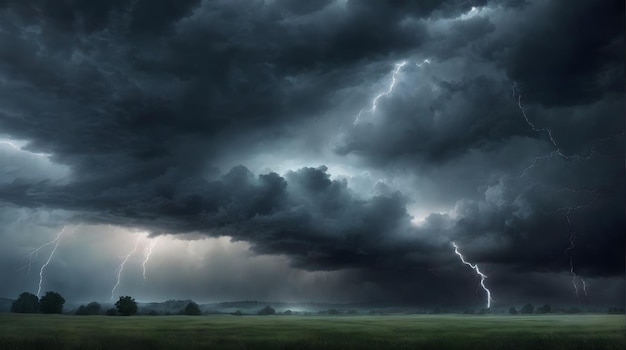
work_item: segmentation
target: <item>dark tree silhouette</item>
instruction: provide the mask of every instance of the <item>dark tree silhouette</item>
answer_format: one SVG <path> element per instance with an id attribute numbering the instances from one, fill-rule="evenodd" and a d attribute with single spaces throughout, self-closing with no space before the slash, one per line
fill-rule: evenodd
<path id="1" fill-rule="evenodd" d="M 509 314 L 514 315 L 518 314 L 518 311 L 513 307 L 512 306 L 509 310 Z"/>
<path id="2" fill-rule="evenodd" d="M 11 308 L 11 312 L 18 313 L 35 313 L 39 312 L 39 301 L 36 295 L 31 293 L 25 292 L 19 295 L 18 299 L 13 302 Z"/>
<path id="3" fill-rule="evenodd" d="M 275 314 L 275 309 L 274 309 L 269 305 L 264 308 L 258 311 L 258 315 L 271 315 Z"/>
<path id="4" fill-rule="evenodd" d="M 534 306 L 531 304 L 525 304 L 520 311 L 521 314 L 532 314 L 534 311 Z"/>
<path id="5" fill-rule="evenodd" d="M 181 312 L 181 314 L 188 315 L 201 315 L 201 311 L 197 303 L 190 301 Z"/>
<path id="6" fill-rule="evenodd" d="M 78 309 L 75 314 L 78 315 L 95 315 L 99 314 L 101 307 L 102 306 L 98 303 L 96 302 L 92 302 L 86 305 L 81 305 Z"/>
<path id="7" fill-rule="evenodd" d="M 65 302 L 65 300 L 58 292 L 48 291 L 39 301 L 41 313 L 47 314 L 62 313 L 63 306 Z"/>
<path id="8" fill-rule="evenodd" d="M 119 298 L 119 300 L 115 303 L 118 313 L 124 316 L 128 316 L 136 314 L 138 310 L 138 307 L 136 302 L 133 297 L 127 296 L 123 296 Z"/>

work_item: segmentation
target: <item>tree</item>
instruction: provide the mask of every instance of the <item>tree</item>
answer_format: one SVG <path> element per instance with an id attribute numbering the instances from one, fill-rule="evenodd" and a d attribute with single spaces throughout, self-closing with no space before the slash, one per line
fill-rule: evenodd
<path id="1" fill-rule="evenodd" d="M 119 298 L 119 299 L 115 304 L 115 306 L 120 314 L 124 316 L 128 316 L 136 314 L 138 310 L 138 307 L 136 302 L 133 297 L 127 296 L 123 296 Z"/>
<path id="2" fill-rule="evenodd" d="M 78 315 L 95 315 L 99 314 L 101 307 L 102 306 L 98 303 L 96 302 L 92 302 L 86 305 L 81 305 L 78 309 L 75 314 Z"/>
<path id="3" fill-rule="evenodd" d="M 531 304 L 525 304 L 520 311 L 521 314 L 532 314 L 534 311 L 534 306 Z"/>
<path id="4" fill-rule="evenodd" d="M 110 308 L 106 310 L 105 314 L 108 316 L 116 316 L 117 314 L 117 310 L 114 308 Z"/>
<path id="5" fill-rule="evenodd" d="M 516 307 L 511 307 L 509 310 L 509 314 L 514 315 L 518 314 L 518 311 L 514 308 Z"/>
<path id="6" fill-rule="evenodd" d="M 63 306 L 65 302 L 65 300 L 58 292 L 49 291 L 39 300 L 40 308 L 41 312 L 45 314 L 53 314 L 57 313 L 58 314 L 62 313 Z"/>
<path id="7" fill-rule="evenodd" d="M 188 315 L 201 315 L 201 311 L 197 303 L 190 301 L 181 312 L 181 314 Z"/>
<path id="8" fill-rule="evenodd" d="M 11 308 L 11 312 L 18 313 L 35 313 L 39 312 L 39 301 L 36 295 L 31 293 L 25 292 L 19 295 L 18 299 L 13 302 Z"/>
<path id="9" fill-rule="evenodd" d="M 275 309 L 274 309 L 269 305 L 266 306 L 266 307 L 258 311 L 257 315 L 271 315 L 275 314 Z"/>

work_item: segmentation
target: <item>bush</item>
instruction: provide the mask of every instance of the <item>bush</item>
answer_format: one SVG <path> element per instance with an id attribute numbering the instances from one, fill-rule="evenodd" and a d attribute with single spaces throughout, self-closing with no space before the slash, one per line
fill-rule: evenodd
<path id="1" fill-rule="evenodd" d="M 117 309 L 113 308 L 109 308 L 111 309 L 107 309 L 105 313 L 108 316 L 116 316 L 117 314 Z"/>
<path id="2" fill-rule="evenodd" d="M 509 310 L 509 314 L 514 315 L 518 314 L 518 311 L 513 307 L 512 306 Z"/>
<path id="3" fill-rule="evenodd" d="M 40 308 L 41 312 L 45 314 L 56 314 L 54 313 L 61 314 L 65 300 L 60 294 L 56 292 L 49 291 L 39 300 Z"/>
<path id="4" fill-rule="evenodd" d="M 13 302 L 11 306 L 11 312 L 18 313 L 35 313 L 39 312 L 39 301 L 37 296 L 31 293 L 25 292 L 19 295 L 18 299 Z"/>

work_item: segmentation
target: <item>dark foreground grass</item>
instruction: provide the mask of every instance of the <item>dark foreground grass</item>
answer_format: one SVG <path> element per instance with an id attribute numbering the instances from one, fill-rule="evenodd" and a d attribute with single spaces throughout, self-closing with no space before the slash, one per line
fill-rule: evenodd
<path id="1" fill-rule="evenodd" d="M 116 317 L 92 316 L 0 314 L 0 349 L 116 349 L 364 349 L 617 349 L 626 349 L 626 323 L 623 315 L 537 315 L 529 316 L 483 315 L 337 316 L 184 316 L 152 317 L 148 316 Z"/>

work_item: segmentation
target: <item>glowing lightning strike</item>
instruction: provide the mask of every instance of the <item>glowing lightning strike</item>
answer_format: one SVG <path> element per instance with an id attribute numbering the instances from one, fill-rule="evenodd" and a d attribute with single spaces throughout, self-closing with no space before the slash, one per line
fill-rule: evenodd
<path id="1" fill-rule="evenodd" d="M 61 231 L 59 231 L 59 232 L 54 240 L 47 243 L 43 245 L 35 251 L 35 252 L 42 248 L 42 247 L 55 243 L 54 247 L 51 252 L 47 260 L 41 267 L 39 275 L 39 281 L 37 293 L 37 297 L 39 297 L 41 291 L 43 279 L 44 271 L 45 269 L 49 264 L 52 258 L 58 247 L 60 240 L 61 237 L 66 228 L 65 225 Z"/>
<path id="2" fill-rule="evenodd" d="M 137 249 L 140 237 L 140 235 L 137 239 L 133 248 L 126 256 L 122 262 L 118 267 L 116 271 L 117 271 L 116 278 L 116 282 L 113 287 L 111 291 L 111 296 L 110 300 L 113 300 L 115 291 L 119 285 L 120 283 L 121 275 L 123 271 L 124 267 L 126 263 L 132 255 Z"/>
<path id="3" fill-rule="evenodd" d="M 487 309 L 489 309 L 492 301 L 491 294 L 490 290 L 486 287 L 484 283 L 487 276 L 482 273 L 479 269 L 478 264 L 474 265 L 466 261 L 463 256 L 460 252 L 455 242 L 452 242 L 452 245 L 454 248 L 456 256 L 457 254 L 461 260 L 463 264 L 470 266 L 481 278 L 480 284 L 483 289 L 487 294 L 487 306 L 486 304 Z"/>
<path id="4" fill-rule="evenodd" d="M 373 114 L 376 110 L 379 101 L 383 96 L 387 96 L 393 91 L 396 84 L 398 75 L 402 69 L 408 62 L 406 61 L 402 61 L 396 65 L 392 75 L 392 80 L 389 86 L 386 91 L 381 92 L 375 96 L 369 109 L 361 109 L 353 123 L 354 125 L 358 124 L 361 117 L 364 113 L 368 113 Z M 426 59 L 420 63 L 415 63 L 416 67 L 421 67 L 425 64 L 431 64 L 430 60 Z"/>
<path id="5" fill-rule="evenodd" d="M 401 69 L 408 63 L 404 61 L 398 64 L 397 64 L 392 76 L 392 81 L 387 90 L 378 94 L 372 101 L 372 105 L 368 110 L 362 109 L 360 110 L 354 122 L 355 125 L 358 124 L 360 118 L 362 114 L 366 112 L 369 113 L 374 113 L 377 107 L 378 101 L 380 98 L 389 94 L 392 92 L 395 86 L 397 77 Z"/>
<path id="6" fill-rule="evenodd" d="M 56 238 L 50 241 L 43 244 L 29 253 L 28 256 L 28 262 L 23 266 L 18 269 L 18 271 L 25 269 L 27 269 L 27 274 L 31 273 L 30 272 L 31 267 L 36 258 L 39 251 L 45 247 L 55 243 L 59 240 L 60 236 L 64 229 L 65 231 L 65 226 L 57 235 Z"/>
<path id="7" fill-rule="evenodd" d="M 155 248 L 157 238 L 155 238 L 155 239 L 151 241 L 149 246 L 145 250 L 145 258 L 141 264 L 142 268 L 144 283 L 146 280 L 146 265 L 149 260 L 152 253 L 154 246 Z"/>

